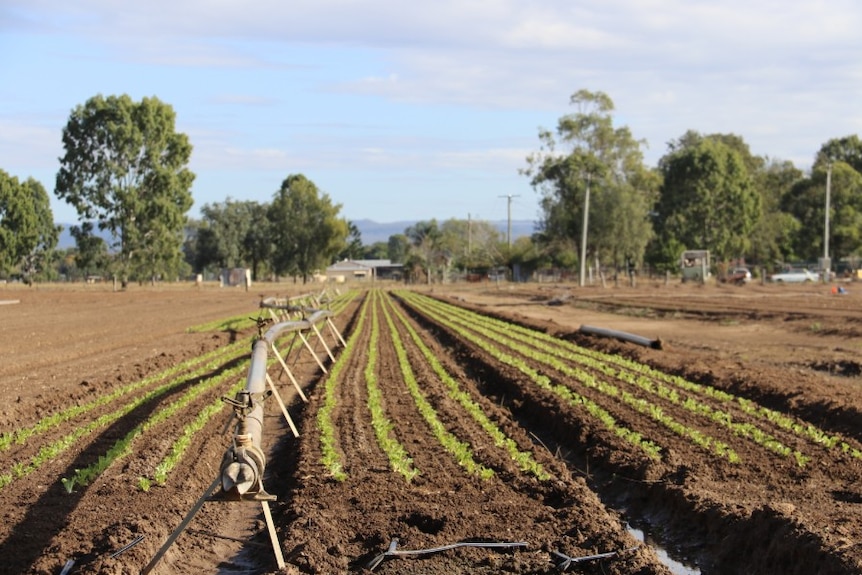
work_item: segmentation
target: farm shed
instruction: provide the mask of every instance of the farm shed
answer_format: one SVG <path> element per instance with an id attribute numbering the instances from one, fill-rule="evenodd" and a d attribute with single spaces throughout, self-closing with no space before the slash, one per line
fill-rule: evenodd
<path id="1" fill-rule="evenodd" d="M 395 279 L 399 281 L 402 277 L 403 264 L 393 264 L 389 259 L 376 259 L 374 260 L 344 260 L 336 263 L 326 268 L 325 274 L 327 281 L 336 281 L 341 282 L 349 280 Z"/>

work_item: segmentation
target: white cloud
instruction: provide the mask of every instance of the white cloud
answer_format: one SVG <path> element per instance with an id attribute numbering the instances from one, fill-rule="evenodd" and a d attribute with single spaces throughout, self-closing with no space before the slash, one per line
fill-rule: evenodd
<path id="1" fill-rule="evenodd" d="M 173 81 L 158 85 L 158 71 L 142 79 L 144 93 L 166 90 L 191 94 L 178 121 L 191 125 L 196 169 L 297 171 L 308 169 L 389 169 L 401 172 L 453 169 L 485 171 L 518 169 L 529 152 L 521 142 L 495 142 L 476 133 L 485 129 L 534 142 L 538 126 L 552 128 L 557 117 L 571 111 L 567 98 L 580 88 L 605 91 L 616 103 L 615 119 L 649 142 L 648 161 L 655 162 L 664 152 L 666 143 L 689 130 L 737 133 L 746 139 L 755 153 L 789 159 L 806 166 L 823 141 L 862 130 L 857 101 L 862 97 L 862 72 L 857 63 L 862 47 L 862 5 L 852 1 L 650 0 L 442 0 L 425 4 L 400 0 L 248 0 L 152 0 L 134 3 L 111 0 L 5 0 L 0 8 L 0 49 L 16 34 L 40 33 L 44 38 L 77 38 L 101 48 L 93 51 L 115 64 L 133 63 L 148 71 L 174 70 Z M 7 165 L 55 165 L 59 150 L 59 129 L 6 113 L 0 97 L 0 156 Z M 209 86 L 183 85 L 185 73 L 213 73 Z M 393 113 L 367 112 L 369 106 L 393 108 Z M 442 110 L 457 110 L 450 127 Z"/>

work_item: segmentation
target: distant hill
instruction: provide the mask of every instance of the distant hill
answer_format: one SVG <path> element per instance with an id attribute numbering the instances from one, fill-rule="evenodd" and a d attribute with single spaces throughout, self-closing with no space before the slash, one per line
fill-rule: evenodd
<path id="1" fill-rule="evenodd" d="M 57 225 L 62 226 L 62 230 L 59 236 L 57 249 L 65 250 L 69 248 L 73 248 L 77 245 L 74 238 L 70 232 L 70 228 L 75 225 L 80 225 L 76 223 L 61 223 Z M 102 231 L 96 230 L 96 235 L 103 238 L 106 243 L 110 244 L 112 238 L 109 231 Z"/>
<path id="2" fill-rule="evenodd" d="M 387 242 L 390 236 L 404 233 L 405 229 L 417 223 L 417 221 L 404 221 L 384 223 L 379 223 L 371 220 L 364 219 L 352 221 L 360 231 L 363 244 L 368 245 L 378 242 Z M 531 236 L 535 230 L 535 222 L 528 220 L 512 220 L 512 241 L 523 236 Z M 487 222 L 493 225 L 505 235 L 509 224 L 507 220 Z"/>
<path id="3" fill-rule="evenodd" d="M 405 229 L 417 223 L 417 221 L 402 221 L 381 223 L 370 220 L 365 219 L 353 221 L 361 233 L 363 245 L 369 245 L 379 242 L 387 242 L 390 236 L 404 233 Z M 512 241 L 520 237 L 532 235 L 535 230 L 535 222 L 528 220 L 512 220 Z M 59 237 L 58 249 L 64 249 L 75 247 L 75 241 L 68 229 L 75 223 L 60 223 L 63 229 Z M 504 220 L 489 222 L 505 235 L 507 231 L 508 222 Z M 106 231 L 98 234 L 107 242 L 111 241 L 110 233 Z"/>

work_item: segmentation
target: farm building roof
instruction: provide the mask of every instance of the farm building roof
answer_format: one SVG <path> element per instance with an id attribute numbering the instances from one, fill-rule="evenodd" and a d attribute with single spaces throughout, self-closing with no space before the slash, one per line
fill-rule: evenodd
<path id="1" fill-rule="evenodd" d="M 402 264 L 393 264 L 389 259 L 375 259 L 373 260 L 344 260 L 331 265 L 326 268 L 326 272 L 341 272 L 364 271 L 379 268 L 385 268 L 402 267 Z"/>

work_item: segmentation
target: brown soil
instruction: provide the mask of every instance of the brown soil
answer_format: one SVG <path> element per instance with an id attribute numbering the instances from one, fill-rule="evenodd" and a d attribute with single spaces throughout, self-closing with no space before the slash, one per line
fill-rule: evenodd
<path id="1" fill-rule="evenodd" d="M 461 547 L 426 555 L 385 559 L 374 567 L 376 573 L 557 573 L 558 552 L 573 557 L 612 552 L 617 555 L 576 564 L 578 573 L 669 573 L 653 551 L 626 532 L 626 521 L 648 528 L 698 565 L 702 573 L 858 573 L 862 568 L 862 459 L 853 455 L 862 449 L 859 336 L 862 331 L 862 288 L 838 297 L 825 286 L 698 286 L 656 283 L 637 287 L 578 288 L 570 285 L 468 285 L 418 290 L 446 302 L 554 335 L 545 347 L 507 347 L 516 331 L 483 332 L 477 318 L 457 325 L 454 311 L 439 313 L 386 292 L 361 291 L 334 321 L 352 347 L 337 359 L 346 363 L 335 383 L 334 429 L 347 480 L 337 482 L 321 464 L 318 419 L 326 378 L 309 354 L 295 354 L 290 365 L 310 401 L 303 404 L 283 375 L 277 383 L 301 434 L 295 440 L 274 401 L 267 401 L 265 489 L 279 498 L 272 506 L 287 573 L 361 572 L 396 539 L 398 550 L 419 550 L 463 542 L 520 543 L 510 548 Z M 0 488 L 0 573 L 57 573 L 73 558 L 71 573 L 140 573 L 214 480 L 231 437 L 227 408 L 192 438 L 192 446 L 165 484 L 142 491 L 138 477 L 147 476 L 198 412 L 245 378 L 241 370 L 170 418 L 139 433 L 130 453 L 114 462 L 90 484 L 67 492 L 60 480 L 97 461 L 117 441 L 208 378 L 238 367 L 249 353 L 244 343 L 258 331 L 251 320 L 228 331 L 189 332 L 187 328 L 240 315 L 257 318 L 260 296 L 306 293 L 301 286 L 272 284 L 247 292 L 231 289 L 133 287 L 117 294 L 101 287 L 0 289 L 0 316 L 1 434 L 27 429 L 75 405 L 84 406 L 121 388 L 130 390 L 7 447 L 0 475 L 19 472 L 46 448 L 78 433 L 68 447 Z M 258 503 L 208 502 L 155 568 L 154 573 L 264 573 L 277 571 Z M 700 415 L 626 384 L 606 368 L 585 368 L 569 355 L 569 342 L 630 359 L 733 396 L 730 402 L 699 395 Z M 523 472 L 455 398 L 413 339 L 414 332 L 461 390 L 523 452 L 530 453 L 549 477 Z M 410 481 L 392 470 L 371 425 L 366 370 L 370 359 L 392 437 L 402 445 L 420 474 Z M 615 386 L 655 405 L 683 427 L 728 445 L 740 460 L 733 463 L 663 425 L 647 413 L 582 383 L 585 376 Z M 598 405 L 620 423 L 662 448 L 657 460 L 612 433 L 585 410 L 536 385 L 530 370 Z M 195 373 L 180 369 L 176 386 L 100 426 L 92 424 L 165 382 L 159 376 L 191 359 L 222 349 L 235 350 Z M 483 479 L 447 451 L 404 384 L 412 376 L 439 422 L 442 435 L 468 446 L 475 464 L 494 473 Z M 779 454 L 702 415 L 704 410 L 729 414 L 734 424 L 755 426 L 807 460 Z M 584 324 L 660 339 L 661 350 L 577 332 Z M 802 429 L 811 425 L 842 441 L 846 448 L 824 448 L 762 414 L 778 414 Z M 520 370 L 488 353 L 487 344 L 503 348 L 526 367 Z M 403 345 L 411 368 L 406 374 L 396 353 L 397 340 Z M 138 544 L 113 559 L 110 555 L 142 536 Z M 379 341 L 372 347 L 372 320 L 376 317 Z M 549 364 L 540 358 L 553 352 L 558 359 Z"/>

